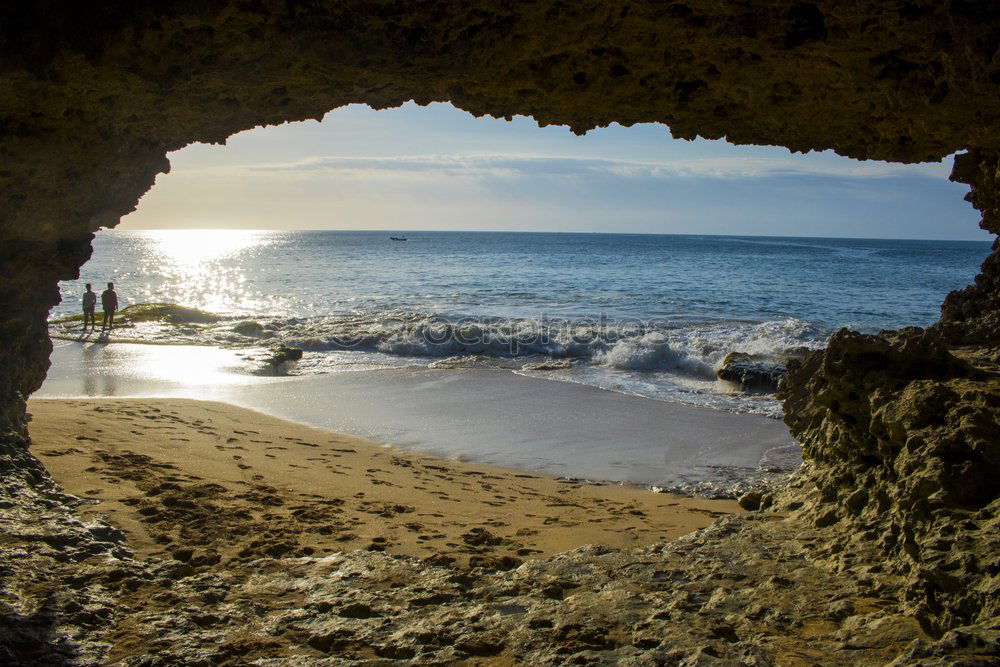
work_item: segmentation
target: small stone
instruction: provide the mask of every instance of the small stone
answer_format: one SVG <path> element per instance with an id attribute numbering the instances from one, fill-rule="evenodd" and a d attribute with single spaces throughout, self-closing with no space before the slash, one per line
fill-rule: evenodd
<path id="1" fill-rule="evenodd" d="M 819 516 L 815 519 L 814 524 L 816 528 L 822 528 L 830 526 L 838 522 L 839 519 L 836 508 L 832 508 Z"/>
<path id="2" fill-rule="evenodd" d="M 854 615 L 855 611 L 855 607 L 851 601 L 844 599 L 831 603 L 827 608 L 828 617 L 833 620 L 838 622 L 850 616 Z"/>
<path id="3" fill-rule="evenodd" d="M 716 372 L 719 379 L 738 385 L 741 391 L 772 393 L 776 392 L 782 379 L 786 376 L 787 370 L 785 365 L 739 352 L 732 352 L 726 356 L 721 366 Z"/>
<path id="4" fill-rule="evenodd" d="M 361 619 L 372 618 L 381 615 L 368 605 L 363 603 L 350 603 L 340 608 L 337 613 L 340 617 Z"/>
<path id="5" fill-rule="evenodd" d="M 267 362 L 273 366 L 278 366 L 284 363 L 288 362 L 301 360 L 303 356 L 303 350 L 299 348 L 289 347 L 284 345 L 280 345 L 272 350 L 272 355 Z"/>
<path id="6" fill-rule="evenodd" d="M 310 636 L 306 641 L 309 646 L 319 651 L 328 653 L 341 650 L 349 644 L 348 639 L 352 636 L 352 632 L 341 629 L 335 629 L 335 630 L 319 632 Z"/>
<path id="7" fill-rule="evenodd" d="M 763 494 L 758 490 L 750 490 L 738 498 L 737 502 L 742 508 L 748 511 L 757 511 L 760 509 L 762 497 Z"/>
<path id="8" fill-rule="evenodd" d="M 374 647 L 375 654 L 379 657 L 396 660 L 409 660 L 417 654 L 414 648 L 406 646 L 384 645 L 385 646 Z"/>
<path id="9" fill-rule="evenodd" d="M 172 556 L 175 560 L 186 563 L 190 561 L 194 553 L 194 550 L 190 548 L 179 548 L 172 552 Z"/>
<path id="10" fill-rule="evenodd" d="M 233 326 L 233 331 L 242 335 L 249 336 L 257 336 L 261 334 L 263 330 L 263 326 L 259 322 L 253 321 L 241 321 Z"/>

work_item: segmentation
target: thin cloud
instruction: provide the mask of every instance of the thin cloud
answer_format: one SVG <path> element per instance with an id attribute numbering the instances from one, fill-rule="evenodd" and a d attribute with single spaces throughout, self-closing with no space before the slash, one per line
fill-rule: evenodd
<path id="1" fill-rule="evenodd" d="M 389 173 L 396 175 L 417 174 L 487 178 L 602 176 L 649 179 L 704 178 L 721 179 L 742 179 L 790 177 L 885 178 L 908 176 L 947 177 L 947 168 L 941 164 L 903 165 L 880 162 L 852 162 L 845 164 L 803 164 L 792 158 L 728 157 L 659 162 L 560 156 L 502 154 L 475 154 L 471 155 L 427 155 L 388 157 L 335 156 L 317 157 L 292 162 L 254 164 L 241 167 L 214 168 L 228 170 L 239 169 L 254 172 L 319 173 L 344 176 Z"/>

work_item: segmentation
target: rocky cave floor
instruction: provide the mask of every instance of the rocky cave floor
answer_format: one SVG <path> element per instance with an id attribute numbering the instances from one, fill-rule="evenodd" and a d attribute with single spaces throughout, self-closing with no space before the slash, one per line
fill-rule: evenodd
<path id="1" fill-rule="evenodd" d="M 455 568 L 375 551 L 353 551 L 318 557 L 267 556 L 258 549 L 250 558 L 222 560 L 196 550 L 178 558 L 141 560 L 131 552 L 126 534 L 100 519 L 84 523 L 76 512 L 84 501 L 61 492 L 23 445 L 0 449 L 0 663 L 34 665 L 188 665 L 417 664 L 824 665 L 1000 665 L 1000 621 L 995 611 L 1000 570 L 1000 498 L 969 508 L 902 509 L 901 481 L 889 484 L 871 464 L 810 463 L 760 496 L 765 510 L 723 517 L 709 527 L 668 543 L 626 551 L 586 547 L 554 556 L 496 567 Z M 952 350 L 980 374 L 931 384 L 908 383 L 890 405 L 913 422 L 904 431 L 920 436 L 897 453 L 897 465 L 912 453 L 938 471 L 918 447 L 974 427 L 984 446 L 991 446 L 1000 378 L 1000 359 L 992 349 Z M 950 388 L 956 402 L 924 399 L 930 386 Z M 924 411 L 944 405 L 948 414 L 925 419 Z M 875 499 L 894 494 L 898 498 L 883 509 Z M 879 339 L 858 337 L 859 346 Z M 247 543 L 267 536 L 247 534 Z"/>
<path id="2" fill-rule="evenodd" d="M 542 124 L 569 124 L 576 132 L 607 123 L 664 122 L 677 138 L 722 138 L 741 144 L 781 145 L 794 151 L 829 149 L 856 158 L 919 162 L 956 154 L 952 180 L 971 186 L 966 199 L 983 214 L 982 229 L 1000 234 L 997 3 L 903 1 L 882 3 L 743 3 L 737 16 L 726 3 L 176 3 L 139 8 L 128 3 L 97 12 L 85 4 L 10 3 L 3 75 L 4 218 L 0 241 L 5 293 L 0 382 L 0 664 L 342 664 L 379 662 L 573 664 L 809 664 L 1000 665 L 1000 355 L 1000 245 L 995 245 L 975 283 L 946 297 L 936 335 L 840 335 L 789 375 L 786 420 L 814 463 L 768 496 L 767 510 L 721 519 L 711 527 L 668 544 L 630 551 L 582 549 L 503 570 L 460 570 L 370 551 L 319 558 L 262 557 L 244 562 L 137 560 L 120 530 L 100 521 L 85 523 L 27 450 L 24 400 L 43 380 L 51 350 L 45 316 L 59 298 L 57 281 L 79 276 L 96 229 L 113 226 L 170 166 L 166 154 L 192 142 L 219 142 L 248 127 L 313 118 L 352 102 L 379 107 L 446 100 L 474 114 L 530 115 Z M 986 345 L 981 351 L 952 351 L 944 345 Z"/>
<path id="3" fill-rule="evenodd" d="M 512 570 L 454 569 L 375 552 L 358 551 L 317 558 L 263 558 L 244 563 L 146 562 L 132 558 L 123 533 L 102 522 L 82 523 L 71 509 L 78 501 L 57 491 L 8 484 L 2 503 L 0 662 L 19 664 L 225 665 L 230 664 L 376 664 L 397 661 L 436 664 L 815 664 L 995 664 L 1000 650 L 1000 626 L 955 629 L 936 641 L 925 635 L 916 619 L 903 613 L 903 582 L 880 565 L 878 556 L 854 545 L 847 556 L 837 525 L 816 529 L 808 503 L 784 502 L 785 510 L 726 517 L 710 527 L 670 543 L 625 552 L 586 547 L 542 560 L 529 560 Z M 798 497 L 808 484 L 807 470 L 787 482 L 781 497 Z"/>

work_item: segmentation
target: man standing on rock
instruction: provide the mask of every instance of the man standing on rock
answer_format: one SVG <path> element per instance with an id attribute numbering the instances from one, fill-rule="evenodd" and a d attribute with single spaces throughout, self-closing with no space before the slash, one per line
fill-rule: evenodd
<path id="1" fill-rule="evenodd" d="M 113 317 L 118 308 L 118 300 L 116 292 L 114 290 L 114 283 L 108 282 L 106 290 L 102 293 L 101 298 L 103 310 L 103 314 L 102 331 L 113 329 Z"/>
<path id="2" fill-rule="evenodd" d="M 96 307 L 96 294 L 92 290 L 92 285 L 88 283 L 82 300 L 83 314 L 83 330 L 87 331 L 87 324 L 89 319 L 91 330 L 95 329 L 96 323 L 95 309 Z"/>

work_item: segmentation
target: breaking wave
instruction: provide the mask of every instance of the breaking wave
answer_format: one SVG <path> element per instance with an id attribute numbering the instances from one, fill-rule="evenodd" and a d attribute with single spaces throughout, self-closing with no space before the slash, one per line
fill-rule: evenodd
<path id="1" fill-rule="evenodd" d="M 685 395 L 725 393 L 726 389 L 715 386 L 716 372 L 729 352 L 743 352 L 762 359 L 778 361 L 824 345 L 829 332 L 796 318 L 759 322 L 735 321 L 672 322 L 664 320 L 616 320 L 605 318 L 501 318 L 447 317 L 435 314 L 400 310 L 360 311 L 335 316 L 258 318 L 187 321 L 175 316 L 165 320 L 128 322 L 114 333 L 115 341 L 166 344 L 199 344 L 250 350 L 272 348 L 278 345 L 300 348 L 308 353 L 293 371 L 299 374 L 336 372 L 358 364 L 369 366 L 421 365 L 436 368 L 503 368 L 588 383 L 615 390 L 663 398 L 663 388 L 669 384 Z M 53 337 L 74 338 L 79 322 L 57 321 L 49 325 Z M 762 411 L 776 413 L 776 402 Z"/>
<path id="2" fill-rule="evenodd" d="M 583 361 L 615 369 L 634 371 L 672 371 L 697 377 L 710 378 L 728 353 L 736 351 L 762 358 L 778 360 L 796 352 L 822 347 L 829 333 L 799 319 L 791 318 L 766 322 L 716 321 L 676 324 L 665 321 L 611 320 L 603 317 L 568 319 L 530 318 L 448 318 L 440 315 L 403 311 L 353 313 L 341 316 L 236 319 L 216 318 L 212 321 L 185 321 L 175 317 L 162 320 L 128 322 L 114 331 L 117 342 L 215 345 L 230 348 L 249 348 L 281 344 L 310 352 L 355 351 L 397 356 L 438 359 L 457 356 L 485 356 L 513 359 L 538 356 Z M 56 321 L 49 326 L 54 337 L 74 338 L 79 321 Z"/>
<path id="3" fill-rule="evenodd" d="M 671 370 L 698 377 L 713 378 L 715 369 L 703 360 L 689 356 L 688 352 L 679 348 L 672 348 L 666 337 L 658 333 L 652 333 L 619 341 L 606 351 L 599 351 L 593 356 L 596 362 L 607 367 L 621 370 L 644 371 Z"/>

